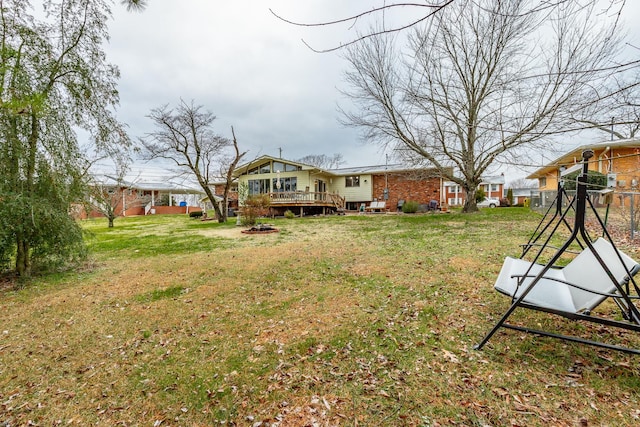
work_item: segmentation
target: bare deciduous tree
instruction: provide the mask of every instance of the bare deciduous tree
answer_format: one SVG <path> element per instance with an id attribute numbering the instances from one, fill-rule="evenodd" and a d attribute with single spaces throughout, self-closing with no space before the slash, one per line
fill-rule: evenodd
<path id="1" fill-rule="evenodd" d="M 366 17 L 374 17 L 392 10 L 404 8 L 409 8 L 417 12 L 408 21 L 389 28 L 385 28 L 378 30 L 373 30 L 365 34 L 359 36 L 338 46 L 322 49 L 317 49 L 308 44 L 304 39 L 302 40 L 305 45 L 315 52 L 320 53 L 325 53 L 342 49 L 379 35 L 400 32 L 424 22 L 446 7 L 454 2 L 454 0 L 432 0 L 422 4 L 405 2 L 391 2 L 354 15 L 345 17 L 330 21 L 310 23 L 304 23 L 292 21 L 281 16 L 271 9 L 269 9 L 271 13 L 279 19 L 290 24 L 303 27 L 319 27 L 347 23 L 354 25 L 360 20 Z"/>
<path id="2" fill-rule="evenodd" d="M 384 20 L 386 14 L 403 9 L 410 11 L 404 19 L 384 27 L 371 30 L 343 42 L 337 46 L 322 48 L 316 48 L 312 46 L 303 39 L 302 42 L 313 51 L 319 53 L 325 53 L 340 50 L 370 38 L 385 34 L 399 33 L 425 23 L 447 7 L 453 4 L 455 0 L 427 0 L 422 3 L 398 1 L 384 1 L 382 5 L 349 16 L 345 16 L 326 21 L 310 22 L 301 22 L 285 18 L 273 10 L 269 9 L 275 17 L 289 24 L 301 27 L 330 27 L 342 24 L 349 24 L 349 29 L 357 31 L 358 27 L 367 22 L 366 18 Z M 546 0 L 544 1 L 530 2 L 529 8 L 523 10 L 522 14 L 533 14 L 547 11 L 575 1 L 576 0 Z M 597 1 L 602 13 L 608 13 L 624 6 L 625 0 L 586 0 L 585 7 Z M 124 4 L 135 0 L 123 0 Z"/>
<path id="3" fill-rule="evenodd" d="M 612 139 L 626 139 L 636 137 L 640 131 L 640 73 L 628 73 L 626 74 L 612 76 L 604 93 L 603 97 L 586 110 L 581 112 L 581 116 L 576 117 L 576 122 L 580 125 L 597 130 L 610 135 Z"/>
<path id="4" fill-rule="evenodd" d="M 298 162 L 310 165 L 315 166 L 322 169 L 332 169 L 339 168 L 344 162 L 343 155 L 339 153 L 335 153 L 331 156 L 323 154 L 314 154 L 308 155 L 298 159 Z"/>
<path id="5" fill-rule="evenodd" d="M 107 173 L 91 175 L 88 179 L 87 200 L 86 204 L 88 209 L 101 213 L 108 221 L 108 227 L 113 229 L 115 219 L 124 214 L 125 210 L 143 205 L 149 201 L 140 196 L 139 192 L 134 192 L 131 186 L 132 182 L 125 182 L 125 176 L 128 171 L 128 164 L 123 159 L 116 161 L 113 169 L 113 173 Z"/>
<path id="6" fill-rule="evenodd" d="M 108 219 L 108 228 L 113 228 L 115 219 L 121 214 L 124 209 L 123 197 L 126 197 L 123 189 L 124 185 L 117 177 L 104 176 L 102 177 L 96 177 L 93 181 L 89 183 L 89 194 L 88 207 L 93 210 L 100 213 Z"/>
<path id="7" fill-rule="evenodd" d="M 227 217 L 226 202 L 233 177 L 233 171 L 236 165 L 246 152 L 240 153 L 235 135 L 232 128 L 233 137 L 232 141 L 215 133 L 212 129 L 212 125 L 216 118 L 210 111 L 202 111 L 203 107 L 181 101 L 175 110 L 169 109 L 167 105 L 152 110 L 148 117 L 152 119 L 158 129 L 140 140 L 146 159 L 166 159 L 172 161 L 180 168 L 188 170 L 197 180 L 199 184 L 212 203 L 219 222 L 226 222 Z M 214 190 L 215 183 L 225 179 L 223 202 L 224 210 L 216 202 Z M 235 154 L 229 155 L 229 151 L 232 147 Z"/>
<path id="8" fill-rule="evenodd" d="M 345 123 L 362 129 L 367 140 L 394 147 L 406 160 L 433 165 L 441 171 L 443 177 L 461 185 L 467 194 L 464 212 L 477 211 L 475 195 L 482 176 L 497 158 L 547 141 L 549 136 L 565 131 L 576 115 L 594 102 L 594 87 L 604 88 L 606 78 L 621 68 L 615 60 L 621 44 L 617 34 L 616 19 L 600 15 L 595 1 L 586 5 L 575 2 L 551 2 L 543 9 L 535 8 L 536 2 L 525 0 L 498 2 L 487 0 L 463 0 L 449 5 L 431 18 L 427 26 L 415 27 L 405 51 L 399 50 L 395 39 L 387 34 L 368 38 L 347 48 L 345 55 L 351 66 L 345 78 L 350 87 L 345 93 L 356 103 L 355 112 L 344 112 Z"/>
<path id="9" fill-rule="evenodd" d="M 233 174 L 235 169 L 240 161 L 246 153 L 246 151 L 241 153 L 240 152 L 233 126 L 231 129 L 232 134 L 233 154 L 230 155 L 223 158 L 220 163 L 220 176 L 224 177 L 225 182 L 223 190 L 222 203 L 223 206 L 228 206 L 229 193 L 233 183 L 236 179 Z M 240 203 L 239 196 L 238 192 L 238 203 Z M 225 220 L 227 213 L 225 209 Z"/>

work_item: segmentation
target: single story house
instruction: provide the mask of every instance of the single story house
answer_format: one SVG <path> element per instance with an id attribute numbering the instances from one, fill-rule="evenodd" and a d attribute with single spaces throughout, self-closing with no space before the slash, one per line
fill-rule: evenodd
<path id="1" fill-rule="evenodd" d="M 205 193 L 200 188 L 182 180 L 170 179 L 163 181 L 153 181 L 141 179 L 136 180 L 120 179 L 108 174 L 97 174 L 93 176 L 94 187 L 100 188 L 102 202 L 110 203 L 117 216 L 128 216 L 158 214 L 177 214 L 203 210 L 200 201 Z M 76 215 L 82 218 L 103 216 L 99 211 L 93 210 L 86 212 L 76 209 Z M 96 200 L 89 200 L 89 205 L 96 202 Z M 89 197 L 95 199 L 95 195 Z"/>
<path id="2" fill-rule="evenodd" d="M 228 207 L 230 214 L 238 207 L 238 187 L 247 188 L 248 195 L 259 194 L 269 194 L 273 214 L 280 215 L 289 210 L 300 216 L 347 211 L 378 211 L 391 212 L 400 211 L 405 201 L 415 201 L 425 210 L 441 207 L 446 204 L 453 206 L 464 204 L 465 197 L 457 184 L 445 182 L 437 169 L 394 164 L 328 169 L 271 156 L 265 155 L 236 167 L 233 174 L 234 180 L 228 194 Z M 205 208 L 207 200 L 203 191 L 195 185 L 170 179 L 160 182 L 146 179 L 119 180 L 107 175 L 102 175 L 95 180 L 122 200 L 118 215 L 144 215 L 158 213 L 184 213 Z M 482 185 L 488 197 L 502 198 L 504 190 L 504 176 L 484 178 Z M 213 192 L 219 197 L 223 191 L 223 183 L 215 183 Z"/>
<path id="3" fill-rule="evenodd" d="M 234 172 L 240 186 L 246 186 L 249 194 L 269 194 L 272 208 L 278 214 L 288 210 L 301 215 L 320 214 L 345 210 L 357 210 L 370 206 L 372 202 L 384 202 L 384 210 L 391 211 L 397 210 L 402 201 L 411 200 L 427 205 L 431 200 L 441 201 L 442 180 L 435 169 L 411 168 L 401 165 L 381 165 L 350 168 L 324 169 L 315 166 L 265 155 L 245 164 L 238 166 Z"/>

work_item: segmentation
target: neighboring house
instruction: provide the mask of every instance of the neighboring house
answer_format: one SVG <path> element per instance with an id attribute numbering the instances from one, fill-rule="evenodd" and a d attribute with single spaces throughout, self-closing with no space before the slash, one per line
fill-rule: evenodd
<path id="1" fill-rule="evenodd" d="M 139 207 L 145 202 L 140 193 L 135 189 L 129 187 L 128 184 L 117 178 L 105 174 L 93 175 L 91 187 L 89 192 L 88 211 L 85 210 L 81 204 L 76 205 L 74 209 L 74 215 L 80 218 L 95 217 L 100 217 L 105 216 L 103 212 L 112 212 L 117 216 L 123 216 L 128 208 Z M 95 206 L 101 206 L 99 209 Z"/>
<path id="2" fill-rule="evenodd" d="M 504 197 L 504 190 L 505 180 L 504 175 L 498 175 L 500 176 L 483 177 L 481 182 L 479 188 L 483 190 L 486 198 L 495 199 L 500 199 Z M 449 206 L 463 206 L 466 200 L 466 193 L 459 184 L 448 181 L 444 183 L 444 198 Z"/>
<path id="3" fill-rule="evenodd" d="M 593 150 L 594 155 L 589 161 L 589 170 L 599 172 L 607 176 L 607 187 L 614 189 L 617 193 L 632 193 L 640 190 L 640 139 L 633 138 L 583 145 L 561 156 L 547 165 L 537 170 L 526 178 L 529 179 L 538 179 L 538 193 L 531 200 L 531 208 L 540 208 L 549 206 L 555 199 L 561 172 L 574 167 L 580 168 L 582 161 L 582 151 L 589 149 Z M 621 203 L 619 198 L 614 198 L 614 203 Z"/>
<path id="4" fill-rule="evenodd" d="M 230 186 L 227 196 L 227 207 L 229 216 L 233 216 L 235 211 L 238 209 L 238 181 L 233 181 Z M 226 182 L 219 181 L 213 184 L 213 192 L 215 196 L 220 198 L 220 202 L 223 199 L 224 189 Z M 208 198 L 205 198 L 208 204 L 207 208 L 212 208 L 208 202 Z"/>
<path id="5" fill-rule="evenodd" d="M 441 180 L 434 170 L 413 169 L 396 165 L 386 165 L 326 170 L 313 166 L 269 156 L 263 156 L 246 164 L 237 167 L 234 174 L 238 179 L 239 185 L 246 185 L 250 194 L 270 194 L 272 209 L 279 213 L 290 210 L 299 215 L 320 214 L 338 210 L 358 210 L 363 205 L 368 205 L 374 201 L 386 201 L 386 210 L 395 211 L 400 200 L 413 200 L 427 205 L 431 200 L 440 201 L 441 191 Z"/>
<path id="6" fill-rule="evenodd" d="M 589 163 L 589 170 L 596 171 L 606 175 L 608 186 L 622 192 L 638 191 L 640 180 L 640 139 L 630 139 L 610 141 L 594 144 L 584 145 L 565 154 L 529 175 L 526 179 L 538 179 L 539 191 L 556 191 L 561 170 L 570 168 L 582 162 L 582 152 L 587 149 L 593 149 L 594 156 Z"/>
<path id="7" fill-rule="evenodd" d="M 640 139 L 634 138 L 583 145 L 561 156 L 547 165 L 537 170 L 527 177 L 527 179 L 537 179 L 539 191 L 552 190 L 557 190 L 561 170 L 570 168 L 582 162 L 582 152 L 587 149 L 593 150 L 594 155 L 589 162 L 589 170 L 596 171 L 606 175 L 608 186 L 621 191 L 637 191 L 640 180 Z"/>
<path id="8" fill-rule="evenodd" d="M 107 174 L 94 175 L 94 186 L 99 187 L 103 195 L 101 203 L 111 203 L 117 216 L 127 216 L 157 214 L 175 214 L 201 210 L 200 200 L 205 192 L 200 189 L 182 182 L 170 179 L 162 182 L 157 182 L 141 180 L 131 181 L 124 179 L 118 179 Z M 95 209 L 89 212 L 76 212 L 80 218 L 104 216 Z M 90 204 L 98 201 L 90 200 Z"/>
<path id="9" fill-rule="evenodd" d="M 130 187 L 137 191 L 147 202 L 135 214 L 130 207 L 125 212 L 126 215 L 136 215 L 188 213 L 194 211 L 203 210 L 200 201 L 205 194 L 202 189 L 189 183 L 169 179 L 161 182 L 145 181 L 140 181 L 130 184 Z"/>

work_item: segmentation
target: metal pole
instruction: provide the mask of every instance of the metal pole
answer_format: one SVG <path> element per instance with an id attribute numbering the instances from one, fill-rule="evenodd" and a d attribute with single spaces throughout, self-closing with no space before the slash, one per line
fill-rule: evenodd
<path id="1" fill-rule="evenodd" d="M 635 194 L 633 192 L 631 195 L 630 203 L 630 207 L 631 237 L 632 241 L 635 237 L 635 229 L 636 223 L 634 215 Z"/>
<path id="2" fill-rule="evenodd" d="M 615 117 L 612 116 L 611 119 L 611 141 L 615 140 L 614 139 L 614 121 Z"/>
<path id="3" fill-rule="evenodd" d="M 383 198 L 385 201 L 389 199 L 388 179 L 388 154 L 385 154 L 385 188 L 383 192 Z"/>

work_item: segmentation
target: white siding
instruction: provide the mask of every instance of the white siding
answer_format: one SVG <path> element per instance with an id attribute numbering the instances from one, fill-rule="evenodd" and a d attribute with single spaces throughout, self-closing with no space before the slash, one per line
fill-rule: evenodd
<path id="1" fill-rule="evenodd" d="M 345 181 L 345 177 L 341 176 L 333 178 L 333 191 L 346 199 L 344 200 L 348 202 L 367 201 L 372 201 L 372 176 L 367 174 L 363 175 L 357 175 L 361 178 L 359 179 L 360 187 L 346 187 Z"/>

